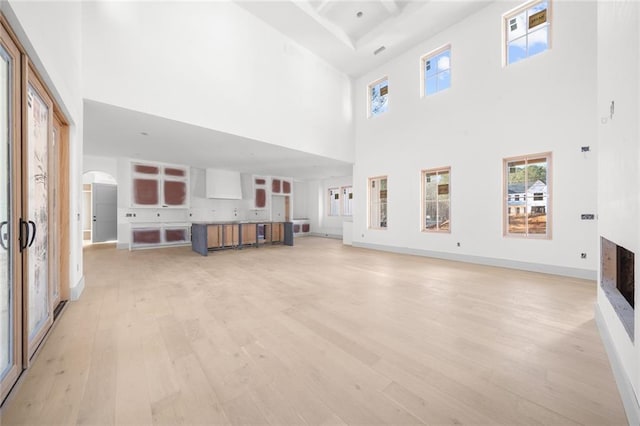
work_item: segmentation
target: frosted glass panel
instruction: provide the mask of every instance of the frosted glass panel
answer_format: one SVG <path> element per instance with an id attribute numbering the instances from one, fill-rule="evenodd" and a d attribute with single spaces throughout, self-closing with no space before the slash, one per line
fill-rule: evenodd
<path id="1" fill-rule="evenodd" d="M 9 133 L 9 110 L 11 105 L 9 88 L 11 63 L 8 56 L 4 50 L 0 47 L 0 55 L 2 59 L 0 63 L 0 145 L 0 183 L 0 233 L 0 289 L 0 379 L 4 378 L 13 363 L 12 357 L 14 340 L 12 323 L 13 313 L 12 275 L 10 266 L 13 247 L 9 245 L 8 231 L 10 227 L 9 223 L 11 216 L 10 193 L 9 183 L 10 179 L 9 156 L 11 143 Z"/>
<path id="2" fill-rule="evenodd" d="M 28 293 L 28 325 L 29 339 L 35 336 L 46 322 L 49 315 L 48 266 L 48 173 L 48 148 L 49 108 L 33 87 L 29 84 L 28 91 L 28 112 L 27 116 L 28 124 L 28 177 L 27 181 L 28 205 L 28 220 L 33 221 L 36 227 L 30 226 L 30 233 L 37 232 L 32 244 L 28 249 L 29 254 L 28 279 L 29 286 Z"/>

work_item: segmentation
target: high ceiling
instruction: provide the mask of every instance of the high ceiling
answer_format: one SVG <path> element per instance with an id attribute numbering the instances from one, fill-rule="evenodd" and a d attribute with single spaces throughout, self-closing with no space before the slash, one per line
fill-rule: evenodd
<path id="1" fill-rule="evenodd" d="M 276 29 L 326 60 L 340 71 L 352 76 L 358 76 L 402 53 L 415 45 L 483 8 L 491 2 L 483 0 L 362 0 L 358 1 L 344 0 L 287 0 L 269 1 L 235 0 L 240 6 Z"/>
<path id="2" fill-rule="evenodd" d="M 345 74 L 355 77 L 386 62 L 422 41 L 479 10 L 491 2 L 480 0 L 433 0 L 415 1 L 393 0 L 303 0 L 255 1 L 235 0 L 238 5 L 324 59 Z M 84 153 L 88 155 L 140 158 L 164 162 L 187 164 L 201 168 L 211 167 L 252 173 L 293 177 L 299 179 L 317 179 L 352 174 L 352 165 L 347 163 L 200 127 L 89 100 L 84 101 Z"/>

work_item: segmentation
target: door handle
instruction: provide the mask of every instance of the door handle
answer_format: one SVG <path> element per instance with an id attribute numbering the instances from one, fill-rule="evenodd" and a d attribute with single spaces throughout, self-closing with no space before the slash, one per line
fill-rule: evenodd
<path id="1" fill-rule="evenodd" d="M 7 250 L 8 246 L 8 244 L 5 244 L 5 238 L 6 234 L 3 233 L 3 231 L 4 227 L 8 225 L 8 221 L 2 221 L 4 222 L 0 223 L 0 247 L 1 245 L 3 249 Z"/>
<path id="2" fill-rule="evenodd" d="M 33 232 L 31 236 L 30 243 L 29 241 L 28 247 L 31 247 L 33 244 L 36 236 L 37 230 L 36 223 L 33 221 L 29 220 L 29 225 L 33 226 Z"/>
<path id="3" fill-rule="evenodd" d="M 25 221 L 21 218 L 19 222 L 19 244 L 20 252 L 27 248 L 29 237 L 29 223 Z"/>

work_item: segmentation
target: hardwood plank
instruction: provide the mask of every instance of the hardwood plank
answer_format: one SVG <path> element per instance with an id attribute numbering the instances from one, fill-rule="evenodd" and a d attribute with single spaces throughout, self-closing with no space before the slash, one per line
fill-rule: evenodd
<path id="1" fill-rule="evenodd" d="M 222 251 L 205 258 L 184 247 L 129 252 L 95 247 L 85 249 L 86 289 L 80 301 L 72 302 L 23 381 L 2 409 L 2 421 L 8 424 L 72 423 L 187 424 L 197 423 L 270 424 L 558 424 L 626 424 L 626 418 L 593 317 L 596 287 L 589 281 L 347 247 L 334 240 L 309 237 L 297 240 L 295 247 L 265 246 L 257 250 Z"/>

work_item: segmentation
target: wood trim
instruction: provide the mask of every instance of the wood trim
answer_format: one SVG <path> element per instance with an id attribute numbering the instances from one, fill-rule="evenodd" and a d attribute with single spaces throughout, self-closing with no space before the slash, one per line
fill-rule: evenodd
<path id="1" fill-rule="evenodd" d="M 60 239 L 58 256 L 59 262 L 59 274 L 60 300 L 70 300 L 70 242 L 71 238 L 70 231 L 70 192 L 71 188 L 69 174 L 70 159 L 69 140 L 69 128 L 60 117 L 57 113 L 55 120 L 56 120 L 59 127 L 58 156 L 58 178 L 57 182 L 58 188 L 58 235 Z"/>
<path id="2" fill-rule="evenodd" d="M 13 58 L 11 103 L 14 114 L 10 128 L 12 141 L 9 162 L 11 180 L 10 185 L 13 201 L 11 212 L 10 244 L 13 248 L 14 255 L 9 267 L 12 271 L 12 292 L 14 296 L 12 301 L 13 317 L 13 357 L 14 363 L 0 384 L 0 403 L 4 400 L 23 370 L 23 352 L 22 329 L 23 320 L 22 277 L 22 262 L 19 250 L 19 220 L 22 203 L 22 181 L 16 173 L 20 170 L 22 138 L 22 74 L 21 69 L 22 55 L 2 14 L 0 16 L 0 38 L 3 46 Z"/>

